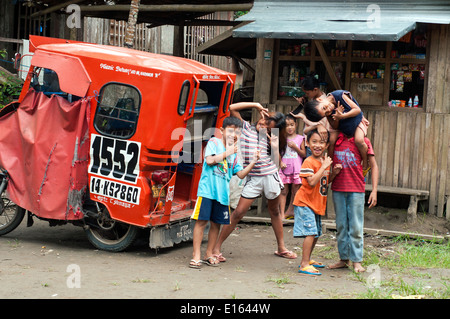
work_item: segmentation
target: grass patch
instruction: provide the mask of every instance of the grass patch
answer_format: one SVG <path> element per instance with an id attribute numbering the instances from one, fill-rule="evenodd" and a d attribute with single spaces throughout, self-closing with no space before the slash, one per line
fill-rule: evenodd
<path id="1" fill-rule="evenodd" d="M 366 281 L 368 288 L 366 292 L 358 295 L 357 298 L 378 299 L 405 298 L 417 298 L 448 299 L 450 296 L 450 283 L 449 278 L 442 277 L 433 279 L 431 275 L 420 271 L 426 269 L 450 269 L 450 242 L 446 241 L 428 241 L 419 239 L 413 240 L 407 237 L 398 237 L 393 240 L 394 245 L 382 248 L 374 248 L 367 249 L 365 253 L 364 264 L 366 268 L 372 265 L 376 265 L 381 268 L 382 278 L 377 287 L 370 286 L 368 280 L 358 276 L 362 282 Z M 390 278 L 385 278 L 388 271 L 392 274 Z"/>
<path id="2" fill-rule="evenodd" d="M 385 251 L 377 249 L 366 250 L 364 265 L 376 264 L 382 267 L 387 267 L 391 269 L 401 268 L 402 269 L 414 267 L 427 268 L 450 268 L 450 242 L 417 240 L 411 240 L 408 238 L 401 237 L 395 239 L 396 245 Z"/>
<path id="3" fill-rule="evenodd" d="M 273 282 L 279 287 L 279 288 L 284 289 L 284 285 L 287 284 L 292 283 L 292 282 L 289 278 L 287 274 L 282 274 L 280 277 L 276 278 L 268 278 L 268 280 L 266 281 Z"/>

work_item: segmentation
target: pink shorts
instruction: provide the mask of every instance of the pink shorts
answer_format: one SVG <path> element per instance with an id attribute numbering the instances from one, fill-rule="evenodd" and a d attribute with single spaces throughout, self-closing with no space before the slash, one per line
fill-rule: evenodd
<path id="1" fill-rule="evenodd" d="M 280 170 L 279 174 L 280 178 L 284 185 L 285 184 L 301 184 L 301 178 L 300 178 L 298 173 L 296 174 L 285 175 L 281 170 Z"/>

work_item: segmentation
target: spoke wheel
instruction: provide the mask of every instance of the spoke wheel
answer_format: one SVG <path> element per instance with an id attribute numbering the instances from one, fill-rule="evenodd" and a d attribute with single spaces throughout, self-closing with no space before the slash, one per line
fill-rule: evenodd
<path id="1" fill-rule="evenodd" d="M 100 215 L 93 223 L 93 224 L 86 229 L 87 236 L 92 245 L 99 249 L 108 251 L 117 252 L 125 250 L 131 246 L 139 235 L 139 228 L 135 226 L 116 221 L 110 218 L 109 214 L 106 207 L 102 207 Z"/>
<path id="2" fill-rule="evenodd" d="M 5 193 L 1 193 L 0 210 L 0 236 L 8 233 L 12 231 L 19 226 L 23 219 L 25 214 L 25 209 L 22 208 L 16 205 L 10 200 L 6 197 Z"/>

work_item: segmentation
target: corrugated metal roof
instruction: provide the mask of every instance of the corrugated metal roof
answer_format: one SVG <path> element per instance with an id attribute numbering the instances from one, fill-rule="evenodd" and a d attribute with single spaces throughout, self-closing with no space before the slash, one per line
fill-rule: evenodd
<path id="1" fill-rule="evenodd" d="M 389 0 L 361 1 L 357 0 L 347 1 L 324 0 L 320 1 L 262 1 L 255 0 L 254 5 L 249 13 L 239 18 L 240 21 L 255 21 L 237 29 L 233 33 L 233 37 L 241 37 L 250 38 L 254 37 L 271 38 L 331 39 L 395 41 L 416 27 L 416 23 L 427 23 L 450 24 L 450 0 L 433 0 L 425 1 L 411 0 L 399 1 Z"/>
<path id="2" fill-rule="evenodd" d="M 235 30 L 232 37 L 263 38 L 305 39 L 351 40 L 388 41 L 398 41 L 402 36 L 415 29 L 416 24 L 413 22 L 408 22 L 382 21 L 383 27 L 375 28 L 369 28 L 367 22 L 353 21 L 303 21 L 274 23 L 274 21 L 262 21 L 258 20 L 250 24 Z"/>

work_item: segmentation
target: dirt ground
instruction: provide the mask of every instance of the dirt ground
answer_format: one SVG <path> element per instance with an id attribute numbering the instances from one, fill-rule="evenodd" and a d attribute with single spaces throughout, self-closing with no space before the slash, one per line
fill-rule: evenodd
<path id="1" fill-rule="evenodd" d="M 36 220 L 32 227 L 27 228 L 25 219 L 16 230 L 0 238 L 0 299 L 26 299 L 30 298 L 47 299 L 91 299 L 114 298 L 137 299 L 141 298 L 176 299 L 256 299 L 357 298 L 359 293 L 367 292 L 367 285 L 348 269 L 323 269 L 321 277 L 306 277 L 297 273 L 299 260 L 289 260 L 275 256 L 276 245 L 271 225 L 241 222 L 238 227 L 224 244 L 223 253 L 228 260 L 217 267 L 204 266 L 199 270 L 188 268 L 192 250 L 192 242 L 183 243 L 171 248 L 151 250 L 143 240 L 125 253 L 113 253 L 96 250 L 89 243 L 82 228 L 71 225 L 49 227 L 47 222 Z M 406 211 L 377 208 L 366 213 L 366 226 L 429 234 L 448 235 L 450 226 L 446 219 L 420 216 L 417 224 L 413 226 L 404 223 Z M 335 232 L 329 230 L 319 240 L 315 259 L 326 264 L 334 262 L 337 257 Z M 284 227 L 286 246 L 301 255 L 301 240 L 292 237 L 292 224 Z M 380 236 L 367 236 L 364 243 L 373 247 L 383 247 L 384 238 Z M 441 276 L 450 277 L 450 269 L 435 269 L 426 271 L 438 274 L 436 280 Z M 381 276 L 389 276 L 389 271 L 381 269 Z M 372 274 L 367 272 L 361 276 L 366 278 Z"/>

